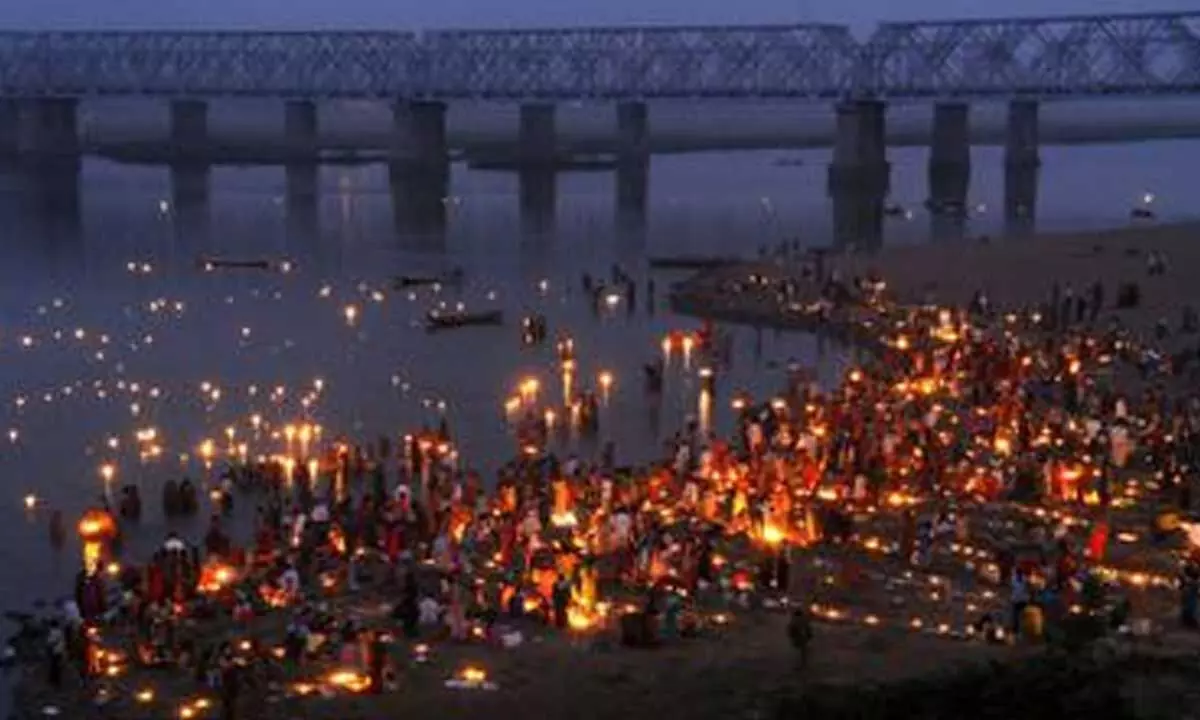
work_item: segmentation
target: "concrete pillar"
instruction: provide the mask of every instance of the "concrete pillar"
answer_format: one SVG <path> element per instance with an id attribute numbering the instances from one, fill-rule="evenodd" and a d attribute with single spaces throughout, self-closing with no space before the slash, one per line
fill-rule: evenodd
<path id="1" fill-rule="evenodd" d="M 200 160 L 176 160 L 170 164 L 171 207 L 170 214 L 176 238 L 185 245 L 193 245 L 198 249 L 208 242 L 210 227 L 210 183 L 211 165 Z"/>
<path id="2" fill-rule="evenodd" d="M 207 102 L 198 100 L 172 100 L 169 106 L 169 140 L 171 151 L 170 175 L 172 211 L 171 216 L 175 225 L 177 237 L 186 244 L 203 243 L 208 239 L 210 219 L 210 186 L 211 164 L 209 134 L 209 107 Z"/>
<path id="3" fill-rule="evenodd" d="M 525 233 L 539 235 L 552 231 L 557 203 L 557 164 L 556 107 L 550 104 L 527 104 L 520 107 L 518 147 L 518 174 L 521 222 Z"/>
<path id="4" fill-rule="evenodd" d="M 438 102 L 414 102 L 402 101 L 393 106 L 393 128 L 390 152 L 393 162 L 431 166 L 447 162 L 448 154 L 446 136 L 446 104 Z"/>
<path id="5" fill-rule="evenodd" d="M 318 109 L 316 103 L 311 101 L 288 101 L 285 105 L 285 140 L 288 147 L 288 153 L 285 165 L 286 213 L 289 234 L 316 234 L 319 222 L 319 160 Z"/>
<path id="6" fill-rule="evenodd" d="M 1039 138 L 1039 105 L 1037 101 L 1021 99 L 1010 102 L 1008 113 L 1005 148 L 1005 217 L 1009 232 L 1021 234 L 1032 231 L 1036 215 L 1036 206 L 1040 165 Z"/>
<path id="7" fill-rule="evenodd" d="M 624 232 L 644 229 L 647 217 L 650 156 L 648 132 L 648 108 L 645 102 L 626 102 L 618 105 L 617 110 L 616 181 L 616 191 L 618 228 Z"/>
<path id="8" fill-rule="evenodd" d="M 170 103 L 170 139 L 173 152 L 177 158 L 196 159 L 204 158 L 209 149 L 208 117 L 209 113 L 208 102 L 196 100 L 175 100 Z"/>
<path id="9" fill-rule="evenodd" d="M 0 159 L 12 158 L 17 154 L 20 148 L 21 132 L 21 107 L 18 101 L 11 99 L 0 99 Z"/>
<path id="10" fill-rule="evenodd" d="M 20 201 L 36 229 L 36 234 L 57 247 L 74 246 L 78 239 L 81 222 L 80 182 L 81 150 L 78 129 L 78 101 L 70 98 L 35 98 L 20 101 L 15 108 L 15 149 L 23 158 L 20 171 L 22 192 Z M 13 115 L 8 115 L 8 130 L 12 130 Z"/>
<path id="11" fill-rule="evenodd" d="M 940 210 L 964 208 L 967 202 L 970 177 L 971 148 L 969 120 L 969 104 L 957 103 L 940 103 L 935 105 L 928 170 L 929 198 L 930 209 L 936 213 Z"/>
<path id="12" fill-rule="evenodd" d="M 392 192 L 395 223 L 398 234 L 402 236 L 415 236 L 444 240 L 446 228 L 446 197 L 449 191 L 449 161 L 446 137 L 446 104 L 437 102 L 401 102 L 394 106 L 393 119 L 393 134 L 389 165 L 389 179 Z"/>
<path id="13" fill-rule="evenodd" d="M 34 236 L 55 254 L 79 252 L 82 235 L 82 212 L 80 176 L 81 164 L 77 159 L 64 158 L 23 165 L 20 170 L 23 185 L 20 200 L 23 205 L 22 211 Z"/>
<path id="14" fill-rule="evenodd" d="M 834 242 L 837 247 L 853 246 L 877 249 L 882 243 L 885 200 L 890 188 L 890 167 L 886 158 L 886 104 L 878 101 L 852 101 L 838 105 L 835 145 L 833 161 L 829 169 L 827 189 L 833 201 L 834 229 Z"/>
<path id="15" fill-rule="evenodd" d="M 39 161 L 67 160 L 77 163 L 80 150 L 77 113 L 78 101 L 70 98 L 41 98 L 22 101 L 20 116 L 21 121 L 19 151 Z"/>

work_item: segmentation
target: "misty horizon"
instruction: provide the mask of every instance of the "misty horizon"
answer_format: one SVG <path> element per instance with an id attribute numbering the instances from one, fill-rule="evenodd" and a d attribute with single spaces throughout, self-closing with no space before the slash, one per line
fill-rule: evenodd
<path id="1" fill-rule="evenodd" d="M 0 28 L 38 30 L 192 29 L 197 30 L 417 30 L 447 28 L 567 27 L 597 25 L 714 25 L 816 23 L 846 24 L 863 33 L 879 22 L 1008 17 L 1032 17 L 1192 11 L 1196 5 L 1188 0 L 1161 0 L 1152 7 L 1130 0 L 1014 0 L 1000 9 L 986 3 L 955 0 L 927 0 L 902 6 L 877 0 L 850 5 L 829 0 L 747 0 L 738 4 L 715 0 L 662 0 L 653 4 L 638 0 L 607 0 L 603 2 L 552 3 L 547 0 L 525 0 L 503 4 L 464 0 L 445 0 L 436 4 L 351 0 L 335 3 L 324 0 L 294 0 L 287 5 L 271 0 L 117 0 L 98 4 L 79 0 L 8 0 L 0 5 Z"/>

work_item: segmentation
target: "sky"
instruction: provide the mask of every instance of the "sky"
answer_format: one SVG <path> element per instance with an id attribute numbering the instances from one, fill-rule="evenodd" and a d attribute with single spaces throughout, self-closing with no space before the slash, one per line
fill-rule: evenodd
<path id="1" fill-rule="evenodd" d="M 864 31 L 878 21 L 954 18 L 1196 10 L 1196 0 L 1027 0 L 1009 0 L 1003 4 L 982 0 L 759 0 L 426 0 L 418 3 L 411 0 L 0 0 L 0 27 L 11 29 L 418 29 L 462 27 L 510 27 L 643 24 L 703 24 L 821 22 L 843 23 Z"/>

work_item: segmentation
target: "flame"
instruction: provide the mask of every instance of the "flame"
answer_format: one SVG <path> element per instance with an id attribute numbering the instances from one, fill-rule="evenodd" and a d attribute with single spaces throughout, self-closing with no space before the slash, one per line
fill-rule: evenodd
<path id="1" fill-rule="evenodd" d="M 361 693 L 367 691 L 371 686 L 371 682 L 369 678 L 352 670 L 342 669 L 333 671 L 327 676 L 327 682 L 331 685 L 348 691 L 354 693 Z"/>
<path id="2" fill-rule="evenodd" d="M 198 587 L 201 593 L 214 594 L 220 592 L 238 580 L 238 572 L 234 567 L 225 563 L 214 561 L 206 564 L 202 567 Z"/>
<path id="3" fill-rule="evenodd" d="M 553 514 L 550 519 L 552 524 L 556 527 L 561 528 L 570 528 L 578 526 L 578 520 L 573 511 L 568 510 L 564 512 Z"/>
<path id="4" fill-rule="evenodd" d="M 786 533 L 771 522 L 764 523 L 762 531 L 762 541 L 769 545 L 774 546 L 782 544 L 786 539 Z"/>
<path id="5" fill-rule="evenodd" d="M 568 625 L 570 629 L 580 632 L 586 631 L 592 629 L 596 624 L 597 618 L 595 614 L 589 612 L 580 605 L 573 605 L 568 608 L 567 615 Z"/>

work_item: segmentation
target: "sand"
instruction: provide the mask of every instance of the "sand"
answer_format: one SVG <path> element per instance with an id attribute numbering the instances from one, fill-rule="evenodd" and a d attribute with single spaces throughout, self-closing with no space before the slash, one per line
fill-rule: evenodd
<path id="1" fill-rule="evenodd" d="M 1200 288 L 1191 272 L 1200 266 L 1200 223 L 1133 226 L 1099 232 L 1039 235 L 1020 239 L 968 240 L 952 243 L 891 248 L 877 257 L 860 255 L 839 257 L 832 264 L 850 275 L 875 269 L 883 274 L 901 299 L 920 301 L 927 292 L 936 300 L 958 305 L 969 302 L 974 291 L 981 288 L 1000 306 L 1033 304 L 1048 298 L 1054 283 L 1072 284 L 1077 294 L 1086 293 L 1097 279 L 1104 284 L 1110 304 L 1120 283 L 1138 282 L 1143 290 L 1141 307 L 1126 311 L 1114 311 L 1129 328 L 1142 332 L 1149 330 L 1160 317 L 1177 324 L 1181 307 L 1186 304 L 1200 305 Z M 1165 275 L 1150 277 L 1146 270 L 1146 256 L 1153 251 L 1166 255 L 1169 269 Z"/>
<path id="2" fill-rule="evenodd" d="M 967 239 L 951 242 L 891 247 L 874 254 L 833 254 L 827 259 L 828 267 L 839 269 L 845 277 L 875 273 L 883 277 L 899 300 L 909 302 L 937 301 L 955 305 L 967 304 L 976 290 L 983 289 L 997 308 L 1028 306 L 1048 299 L 1054 283 L 1071 284 L 1077 294 L 1089 295 L 1092 284 L 1099 279 L 1106 287 L 1106 315 L 1116 315 L 1127 328 L 1147 336 L 1161 317 L 1177 328 L 1184 305 L 1200 306 L 1200 286 L 1191 269 L 1200 267 L 1200 223 L 1140 225 L 1098 232 L 1050 234 L 1021 238 Z M 712 294 L 724 281 L 757 273 L 776 277 L 797 274 L 797 268 L 787 263 L 750 262 L 701 274 L 678 287 L 691 298 L 684 309 L 700 314 L 706 304 L 714 317 L 760 322 L 769 325 L 777 321 L 773 306 L 750 307 L 748 299 L 734 304 Z M 1128 310 L 1111 309 L 1119 284 L 1137 281 L 1142 291 L 1141 306 Z M 1163 253 L 1169 266 L 1165 275 L 1148 276 L 1145 259 L 1150 252 Z M 710 303 L 698 302 L 705 295 Z"/>

